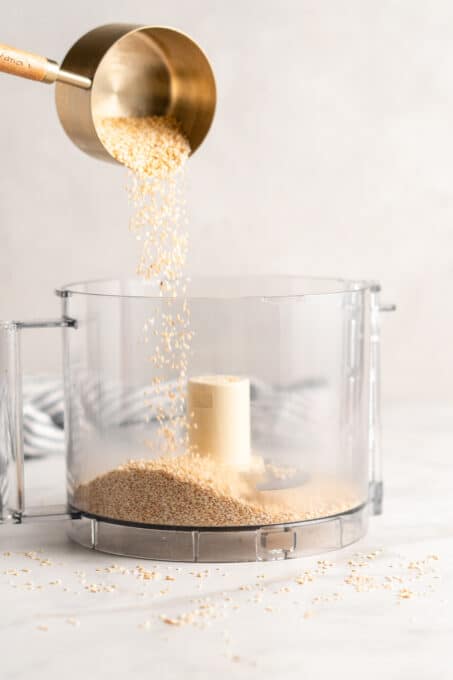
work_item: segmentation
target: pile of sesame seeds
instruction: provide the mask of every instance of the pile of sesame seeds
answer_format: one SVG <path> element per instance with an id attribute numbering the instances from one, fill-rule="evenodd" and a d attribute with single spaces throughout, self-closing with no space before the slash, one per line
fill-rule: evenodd
<path id="1" fill-rule="evenodd" d="M 132 460 L 77 487 L 73 501 L 74 506 L 98 516 L 147 524 L 161 524 L 185 526 L 248 526 L 315 519 L 346 511 L 360 504 L 360 498 L 350 486 L 339 482 L 319 479 L 305 482 L 302 486 L 278 491 L 258 491 L 256 475 L 247 476 L 234 468 L 221 465 L 208 457 L 202 457 L 194 452 L 174 457 L 161 457 L 150 460 Z"/>

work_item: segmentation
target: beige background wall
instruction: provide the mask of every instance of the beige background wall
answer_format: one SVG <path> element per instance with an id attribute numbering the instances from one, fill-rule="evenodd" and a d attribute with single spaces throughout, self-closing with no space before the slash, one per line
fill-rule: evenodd
<path id="1" fill-rule="evenodd" d="M 190 162 L 191 271 L 203 273 L 295 273 L 371 277 L 382 280 L 386 300 L 398 303 L 399 313 L 384 320 L 384 393 L 389 398 L 451 399 L 453 362 L 453 4 L 448 0 L 367 0 L 190 0 L 125 0 L 31 1 L 0 4 L 0 41 L 61 58 L 78 35 L 97 25 L 115 20 L 173 25 L 191 34 L 206 49 L 216 71 L 219 93 L 218 115 L 208 140 Z M 55 315 L 59 307 L 51 292 L 58 283 L 87 278 L 132 272 L 137 246 L 128 233 L 123 171 L 83 156 L 64 136 L 54 110 L 52 88 L 0 75 L 0 318 Z M 58 371 L 58 332 L 29 340 L 29 368 Z"/>

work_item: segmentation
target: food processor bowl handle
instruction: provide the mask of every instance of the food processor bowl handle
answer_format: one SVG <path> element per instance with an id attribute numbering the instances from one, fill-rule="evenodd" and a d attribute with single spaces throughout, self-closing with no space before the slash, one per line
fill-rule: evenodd
<path id="1" fill-rule="evenodd" d="M 26 520 L 61 519 L 74 518 L 74 514 L 65 506 L 27 507 L 25 501 L 24 474 L 24 449 L 22 379 L 21 334 L 24 329 L 57 328 L 76 327 L 76 320 L 64 317 L 59 319 L 24 322 L 18 321 L 0 322 L 0 524 L 6 521 L 20 523 Z"/>
<path id="2" fill-rule="evenodd" d="M 371 512 L 375 515 L 382 515 L 383 503 L 383 482 L 382 459 L 381 426 L 381 387 L 380 378 L 381 374 L 380 359 L 381 336 L 380 329 L 381 314 L 385 312 L 392 312 L 396 310 L 396 304 L 382 304 L 380 300 L 381 286 L 377 283 L 371 288 L 371 315 L 370 322 L 371 326 L 370 345 L 370 376 L 369 399 L 369 451 L 370 473 L 370 488 L 369 493 Z"/>
<path id="3" fill-rule="evenodd" d="M 58 63 L 48 58 L 6 45 L 0 44 L 0 72 L 44 83 L 51 84 L 57 81 L 69 84 L 85 89 L 89 89 L 92 83 L 90 79 L 83 76 L 60 69 Z"/>

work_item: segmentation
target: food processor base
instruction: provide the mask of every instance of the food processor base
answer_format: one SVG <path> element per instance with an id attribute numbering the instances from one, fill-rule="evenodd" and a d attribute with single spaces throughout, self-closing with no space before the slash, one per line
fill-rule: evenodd
<path id="1" fill-rule="evenodd" d="M 71 520 L 68 536 L 76 543 L 101 552 L 145 559 L 194 563 L 242 562 L 267 561 L 289 559 L 312 555 L 343 548 L 357 541 L 366 533 L 369 513 L 368 503 L 349 511 L 325 518 L 295 523 L 250 527 L 166 528 L 123 523 L 83 514 L 77 519 Z"/>

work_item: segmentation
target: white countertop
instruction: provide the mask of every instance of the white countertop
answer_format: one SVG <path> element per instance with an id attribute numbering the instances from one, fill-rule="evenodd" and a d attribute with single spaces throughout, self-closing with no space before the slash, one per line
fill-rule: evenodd
<path id="1" fill-rule="evenodd" d="M 411 406 L 388 407 L 385 414 L 385 515 L 372 519 L 366 539 L 348 549 L 314 558 L 271 563 L 236 565 L 180 565 L 115 557 L 85 550 L 66 540 L 64 522 L 0 527 L 0 680 L 39 680 L 124 677 L 166 679 L 216 678 L 331 679 L 451 680 L 453 676 L 453 406 Z M 43 498 L 64 479 L 61 460 L 51 458 L 27 464 L 34 499 Z M 350 559 L 360 562 L 355 571 L 364 587 L 360 593 L 346 580 L 351 573 Z M 138 564 L 161 575 L 157 580 L 141 580 L 133 570 Z M 162 614 L 175 619 L 190 612 L 189 622 L 179 627 L 161 621 Z M 117 586 L 93 593 L 85 585 Z M 307 570 L 313 578 L 302 584 L 295 581 Z M 116 564 L 114 574 L 95 571 Z M 412 591 L 408 600 L 399 597 L 402 588 Z M 40 550 L 35 560 L 23 553 Z M 357 551 L 370 557 L 352 558 Z M 326 560 L 325 569 L 317 560 Z"/>

